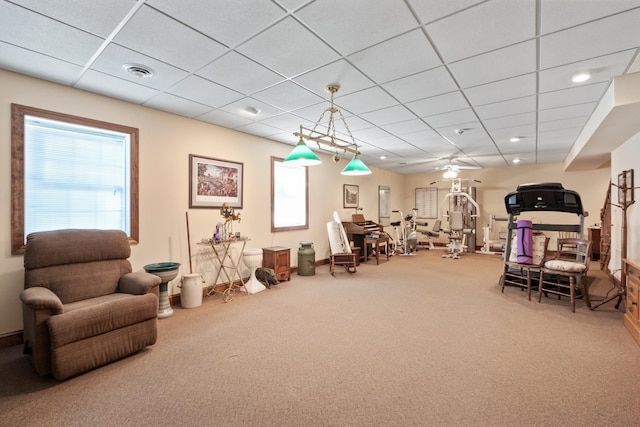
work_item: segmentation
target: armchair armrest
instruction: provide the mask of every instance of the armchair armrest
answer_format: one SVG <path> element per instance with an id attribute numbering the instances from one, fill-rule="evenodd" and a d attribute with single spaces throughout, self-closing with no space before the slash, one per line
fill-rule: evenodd
<path id="1" fill-rule="evenodd" d="M 120 278 L 118 288 L 119 292 L 140 295 L 146 294 L 161 283 L 160 277 L 146 272 L 133 272 L 124 275 Z"/>
<path id="2" fill-rule="evenodd" d="M 43 287 L 36 287 L 38 286 L 25 289 L 21 292 L 20 297 L 21 301 L 33 310 L 50 310 L 52 314 L 59 314 L 64 311 L 62 302 L 60 300 L 50 289 Z"/>

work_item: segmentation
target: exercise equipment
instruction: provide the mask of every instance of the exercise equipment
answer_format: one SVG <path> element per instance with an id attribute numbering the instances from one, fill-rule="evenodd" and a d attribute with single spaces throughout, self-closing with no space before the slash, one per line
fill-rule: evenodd
<path id="1" fill-rule="evenodd" d="M 449 236 L 448 253 L 441 257 L 446 258 L 459 259 L 461 253 L 471 247 L 471 251 L 475 251 L 475 238 L 468 244 L 469 236 L 475 236 L 475 218 L 479 216 L 480 208 L 472 196 L 462 185 L 463 178 L 456 178 L 451 180 L 451 189 L 445 196 L 442 203 L 442 217 L 448 221 L 448 227 L 441 230 Z M 481 181 L 474 180 L 476 183 Z"/>

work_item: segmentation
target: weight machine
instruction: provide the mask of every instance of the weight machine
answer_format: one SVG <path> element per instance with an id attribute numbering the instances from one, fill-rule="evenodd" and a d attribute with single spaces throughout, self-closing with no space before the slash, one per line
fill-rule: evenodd
<path id="1" fill-rule="evenodd" d="M 479 215 L 480 209 L 473 196 L 462 185 L 463 178 L 456 178 L 451 181 L 451 189 L 445 196 L 442 203 L 442 216 L 448 223 L 448 228 L 443 228 L 441 231 L 449 236 L 448 253 L 441 257 L 445 258 L 459 259 L 461 253 L 471 247 L 470 253 L 475 251 L 475 223 L 476 219 Z M 475 194 L 475 187 L 470 187 L 469 191 Z M 476 183 L 481 181 L 473 180 Z"/>

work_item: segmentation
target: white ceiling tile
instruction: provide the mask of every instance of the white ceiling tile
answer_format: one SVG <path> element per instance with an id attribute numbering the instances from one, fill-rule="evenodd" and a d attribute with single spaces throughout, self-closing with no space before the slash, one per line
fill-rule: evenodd
<path id="1" fill-rule="evenodd" d="M 94 71 L 88 70 L 74 86 L 80 89 L 127 101 L 136 104 L 140 104 L 160 93 L 156 90 L 139 84 Z"/>
<path id="2" fill-rule="evenodd" d="M 406 103 L 404 105 L 420 117 L 424 117 L 434 115 L 440 113 L 448 112 L 462 109 L 470 107 L 469 106 L 468 102 L 460 91 L 456 91 L 443 94 Z"/>
<path id="3" fill-rule="evenodd" d="M 360 115 L 362 118 L 376 125 L 380 126 L 392 123 L 401 122 L 415 118 L 415 115 L 403 106 L 399 105 L 385 108 Z"/>
<path id="4" fill-rule="evenodd" d="M 239 52 L 277 72 L 287 77 L 292 77 L 325 64 L 338 58 L 337 53 L 292 18 L 287 18 L 237 48 Z"/>
<path id="5" fill-rule="evenodd" d="M 101 54 L 91 65 L 91 69 L 139 84 L 157 89 L 164 90 L 187 76 L 187 72 L 183 70 L 169 65 L 161 61 L 149 57 L 116 44 L 110 44 L 103 50 Z M 153 76 L 141 78 L 134 75 L 126 71 L 122 66 L 126 64 L 139 64 L 151 68 L 154 72 Z"/>
<path id="6" fill-rule="evenodd" d="M 319 96 L 289 81 L 285 81 L 255 94 L 251 97 L 263 102 L 287 111 L 294 110 L 316 104 L 323 100 Z"/>
<path id="7" fill-rule="evenodd" d="M 283 77 L 278 74 L 234 51 L 231 51 L 197 71 L 196 74 L 214 82 L 244 94 L 249 95 L 282 81 Z"/>
<path id="8" fill-rule="evenodd" d="M 590 80 L 581 85 L 591 84 L 599 82 L 610 82 L 612 78 L 622 74 L 629 65 L 636 53 L 636 49 L 633 49 L 613 54 L 569 64 L 540 71 L 539 75 L 540 87 L 540 92 L 547 92 L 560 89 L 565 89 L 578 86 L 572 82 L 572 76 L 579 72 L 589 72 L 591 76 Z"/>
<path id="9" fill-rule="evenodd" d="M 442 63 L 421 29 L 417 29 L 361 51 L 346 58 L 373 80 L 377 83 L 384 83 L 408 75 L 416 73 L 442 65 Z"/>
<path id="10" fill-rule="evenodd" d="M 301 75 L 295 78 L 294 81 L 322 96 L 329 97 L 329 94 L 326 89 L 328 85 L 332 85 L 336 84 L 340 86 L 338 94 L 343 95 L 362 90 L 373 86 L 373 82 L 363 74 L 346 61 L 341 59 L 307 73 Z"/>
<path id="11" fill-rule="evenodd" d="M 87 63 L 93 54 L 101 45 L 102 39 L 34 12 L 29 11 L 5 1 L 0 3 L 0 40 L 7 43 L 70 62 L 79 65 L 83 65 Z"/>
<path id="12" fill-rule="evenodd" d="M 578 127 L 581 128 L 584 126 L 588 118 L 589 117 L 578 117 L 565 119 L 553 120 L 542 122 L 540 122 L 538 128 L 540 133 L 549 131 L 566 129 Z"/>
<path id="13" fill-rule="evenodd" d="M 209 36 L 227 46 L 233 47 L 270 25 L 285 15 L 285 12 L 274 3 L 267 1 L 243 1 L 209 0 L 205 2 L 197 0 L 184 0 L 176 2 L 175 0 L 145 0 L 148 4 L 176 18 L 185 24 Z"/>
<path id="14" fill-rule="evenodd" d="M 253 120 L 249 119 L 248 117 L 244 117 L 221 110 L 213 110 L 196 117 L 196 119 L 202 121 L 206 122 L 227 128 L 231 128 L 231 129 L 251 123 Z"/>
<path id="15" fill-rule="evenodd" d="M 501 102 L 497 102 L 478 106 L 475 109 L 479 117 L 484 120 L 515 114 L 518 114 L 536 111 L 536 96 L 527 96 L 524 97 Z"/>
<path id="16" fill-rule="evenodd" d="M 114 38 L 116 42 L 134 50 L 143 52 L 152 57 L 188 71 L 194 71 L 223 54 L 227 50 L 223 45 L 181 24 L 175 20 L 144 5 L 136 13 Z"/>
<path id="17" fill-rule="evenodd" d="M 247 112 L 247 108 L 252 108 L 260 110 L 260 114 L 252 118 L 255 120 L 262 120 L 284 113 L 284 110 L 283 110 L 250 97 L 247 97 L 228 104 L 221 108 L 221 110 L 241 116 L 246 116 Z"/>
<path id="18" fill-rule="evenodd" d="M 496 0 L 480 4 L 426 26 L 428 32 L 432 39 L 447 62 L 455 61 L 509 45 L 531 39 L 535 37 L 535 0 Z"/>
<path id="19" fill-rule="evenodd" d="M 587 22 L 596 19 L 640 6 L 640 0 L 580 0 L 580 2 L 573 0 L 541 0 L 541 34 L 546 34 Z"/>
<path id="20" fill-rule="evenodd" d="M 476 106 L 528 96 L 536 94 L 536 75 L 533 73 L 526 75 L 512 78 L 463 90 L 472 104 Z"/>
<path id="21" fill-rule="evenodd" d="M 431 129 L 423 120 L 419 119 L 412 119 L 406 121 L 387 124 L 381 126 L 381 128 L 393 134 L 402 136 L 407 133 L 411 133 L 421 131 L 426 131 Z"/>
<path id="22" fill-rule="evenodd" d="M 81 75 L 82 67 L 74 64 L 45 55 L 41 54 L 6 43 L 0 42 L 0 68 L 28 75 L 45 80 L 67 85 L 71 85 Z"/>
<path id="23" fill-rule="evenodd" d="M 487 119 L 483 121 L 487 130 L 497 129 L 504 128 L 512 128 L 518 126 L 522 126 L 531 124 L 535 124 L 536 120 L 536 112 L 529 112 L 527 113 L 516 114 L 505 116 L 499 117 L 491 119 Z"/>
<path id="24" fill-rule="evenodd" d="M 578 61 L 593 57 L 614 53 L 640 46 L 640 8 L 628 13 L 607 18 L 548 35 L 540 38 L 540 67 L 543 69 Z M 603 34 L 608 35 L 603 38 Z"/>
<path id="25" fill-rule="evenodd" d="M 399 79 L 382 85 L 380 85 L 395 97 L 402 102 L 409 102 L 457 90 L 458 88 L 444 66 Z"/>
<path id="26" fill-rule="evenodd" d="M 569 105 L 575 105 L 585 103 L 593 103 L 599 101 L 605 92 L 609 85 L 608 82 L 575 87 L 570 89 L 560 90 L 539 94 L 539 108 L 542 110 Z"/>
<path id="27" fill-rule="evenodd" d="M 237 127 L 236 130 L 254 135 L 263 136 L 265 137 L 276 134 L 281 134 L 282 130 L 265 124 L 263 123 L 255 122 L 249 124 Z"/>
<path id="28" fill-rule="evenodd" d="M 596 101 L 591 103 L 582 103 L 584 104 L 566 106 L 540 110 L 539 115 L 539 119 L 540 123 L 550 121 L 580 117 L 588 118 L 591 114 L 597 105 Z"/>
<path id="29" fill-rule="evenodd" d="M 426 117 L 424 119 L 431 127 L 436 128 L 446 127 L 446 126 L 462 124 L 474 121 L 477 117 L 471 109 L 464 109 L 432 116 Z"/>
<path id="30" fill-rule="evenodd" d="M 197 76 L 191 75 L 173 86 L 166 92 L 186 99 L 189 99 L 201 104 L 216 108 L 243 98 L 243 95 L 224 87 Z"/>
<path id="31" fill-rule="evenodd" d="M 536 60 L 536 42 L 531 40 L 467 59 L 450 64 L 449 67 L 454 77 L 462 88 L 470 87 L 524 74 L 535 72 L 537 67 Z"/>
<path id="32" fill-rule="evenodd" d="M 302 8 L 297 14 L 304 23 L 323 39 L 333 46 L 343 55 L 347 55 L 417 27 L 418 23 L 403 1 L 395 0 L 376 1 L 364 0 L 345 1 L 341 0 L 317 0 Z"/>
<path id="33" fill-rule="evenodd" d="M 335 103 L 340 107 L 354 114 L 360 114 L 396 105 L 398 102 L 377 86 L 372 88 L 363 90 L 359 92 L 345 95 L 346 96 L 339 96 L 335 99 Z"/>
<path id="34" fill-rule="evenodd" d="M 20 4 L 25 7 L 93 34 L 106 38 L 136 5 L 136 0 L 121 0 L 99 1 L 74 0 L 54 1 L 30 0 L 20 0 Z"/>
<path id="35" fill-rule="evenodd" d="M 143 104 L 146 106 L 176 114 L 191 118 L 200 116 L 206 112 L 210 111 L 211 107 L 169 94 L 165 93 L 161 93 Z"/>
<path id="36" fill-rule="evenodd" d="M 467 8 L 480 3 L 485 0 L 449 0 L 445 1 L 437 0 L 419 0 L 417 1 L 413 1 L 412 4 L 422 23 L 426 24 Z"/>

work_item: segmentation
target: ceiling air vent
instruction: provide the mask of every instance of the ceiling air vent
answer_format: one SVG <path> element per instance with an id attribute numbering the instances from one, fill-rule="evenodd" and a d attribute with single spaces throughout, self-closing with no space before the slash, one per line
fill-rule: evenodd
<path id="1" fill-rule="evenodd" d="M 149 67 L 139 64 L 123 64 L 123 69 L 130 73 L 139 78 L 145 78 L 153 76 L 155 73 L 155 71 Z"/>

